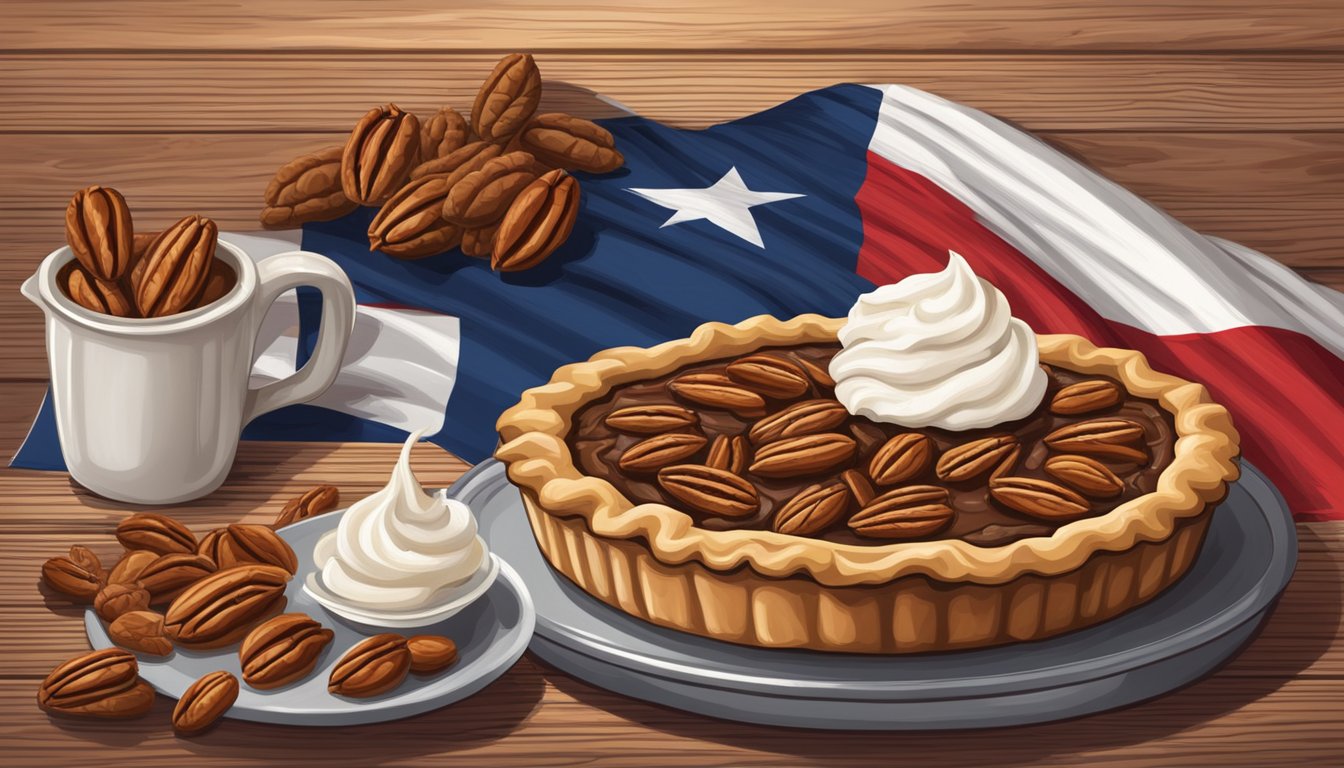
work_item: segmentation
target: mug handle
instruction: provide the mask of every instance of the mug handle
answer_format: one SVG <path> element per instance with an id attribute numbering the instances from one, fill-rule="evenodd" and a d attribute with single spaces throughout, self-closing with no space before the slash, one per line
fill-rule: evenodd
<path id="1" fill-rule="evenodd" d="M 244 425 L 264 414 L 287 405 L 309 401 L 324 392 L 334 381 L 340 370 L 354 324 L 355 301 L 352 287 L 347 276 L 335 262 L 319 254 L 294 250 L 257 261 L 259 284 L 255 298 L 256 316 L 254 334 L 258 332 L 267 310 L 285 291 L 302 286 L 313 286 L 321 292 L 322 310 L 317 341 L 312 355 L 302 368 L 286 378 L 249 391 L 244 408 Z"/>

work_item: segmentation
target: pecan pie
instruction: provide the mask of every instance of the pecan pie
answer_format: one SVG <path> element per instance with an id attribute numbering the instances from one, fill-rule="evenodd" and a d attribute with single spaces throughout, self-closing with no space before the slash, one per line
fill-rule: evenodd
<path id="1" fill-rule="evenodd" d="M 1153 371 L 1136 351 L 1100 348 L 1075 335 L 1036 336 L 1045 394 L 1032 413 L 1005 423 L 968 429 L 910 428 L 853 414 L 838 399 L 830 370 L 843 320 L 804 315 L 788 321 L 759 316 L 734 326 L 710 323 L 687 338 L 649 349 L 617 348 L 559 370 L 548 385 L 528 391 L 501 419 L 499 457 L 522 494 L 538 543 L 552 565 L 587 592 L 633 615 L 664 626 L 741 644 L 851 652 L 898 653 L 976 647 L 1043 638 L 1103 621 L 1154 597 L 1184 573 L 1198 552 L 1213 510 L 1237 475 L 1238 441 L 1228 413 L 1200 385 Z"/>

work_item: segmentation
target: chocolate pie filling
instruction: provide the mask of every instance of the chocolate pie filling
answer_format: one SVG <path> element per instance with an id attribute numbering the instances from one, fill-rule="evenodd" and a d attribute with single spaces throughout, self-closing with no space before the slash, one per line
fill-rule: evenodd
<path id="1" fill-rule="evenodd" d="M 1027 418 L 989 428 L 957 432 L 934 428 L 911 429 L 852 416 L 830 431 L 854 437 L 859 449 L 855 459 L 815 475 L 768 479 L 744 470 L 743 476 L 757 488 L 761 505 L 755 514 L 741 518 L 714 517 L 688 508 L 659 487 L 655 474 L 627 474 L 618 469 L 618 459 L 627 449 L 650 436 L 624 433 L 606 426 L 604 419 L 612 411 L 634 405 L 676 404 L 696 411 L 700 425 L 680 431 L 695 431 L 712 441 L 718 435 L 744 435 L 759 418 L 741 417 L 730 411 L 705 407 L 677 398 L 666 383 L 684 374 L 702 372 L 722 373 L 730 358 L 693 365 L 664 376 L 624 385 L 578 411 L 568 443 L 581 471 L 606 480 L 635 503 L 661 502 L 686 512 L 702 527 L 714 530 L 744 529 L 769 530 L 776 510 L 804 489 L 820 482 L 831 482 L 846 469 L 857 468 L 866 475 L 872 455 L 893 435 L 914 431 L 931 437 L 938 454 L 981 438 L 1005 434 L 1016 436 L 1023 450 L 1007 475 L 1060 482 L 1044 471 L 1045 459 L 1061 453 L 1048 448 L 1042 438 L 1062 426 L 1100 417 L 1120 417 L 1142 425 L 1149 459 L 1144 464 L 1092 454 L 1123 481 L 1123 493 L 1108 499 L 1089 498 L 1089 516 L 1098 516 L 1129 500 L 1154 491 L 1160 472 L 1172 462 L 1175 433 L 1171 416 L 1154 401 L 1129 396 L 1112 406 L 1080 415 L 1061 416 L 1050 412 L 1050 400 L 1059 389 L 1078 382 L 1107 379 L 1047 366 L 1049 386 L 1041 405 Z M 936 485 L 949 489 L 954 519 L 937 533 L 899 540 L 914 541 L 959 538 L 981 546 L 998 546 L 1027 537 L 1046 536 L 1068 521 L 1043 520 L 1019 513 L 990 498 L 987 473 L 962 483 L 938 480 L 931 465 L 923 474 L 892 487 L 873 486 L 877 494 L 905 485 Z M 897 540 L 858 536 L 844 522 L 859 506 L 851 499 L 849 513 L 814 537 L 846 544 L 887 545 Z M 764 350 L 815 363 L 824 370 L 840 345 L 833 343 Z M 802 399 L 834 397 L 830 390 L 817 387 L 815 392 L 793 400 L 766 399 L 769 414 Z M 676 463 L 703 464 L 709 444 L 697 453 Z"/>

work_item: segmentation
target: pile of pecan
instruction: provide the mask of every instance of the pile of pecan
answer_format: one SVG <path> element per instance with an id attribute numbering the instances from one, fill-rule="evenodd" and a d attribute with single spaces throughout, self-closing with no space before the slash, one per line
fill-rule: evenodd
<path id="1" fill-rule="evenodd" d="M 602 418 L 608 428 L 635 438 L 617 457 L 618 470 L 633 479 L 656 483 L 662 492 L 696 514 L 731 519 L 749 519 L 761 509 L 761 488 L 805 478 L 817 478 L 775 508 L 767 525 L 776 532 L 816 537 L 839 525 L 864 538 L 898 540 L 929 536 L 949 526 L 956 515 L 949 488 L 983 487 L 992 501 L 1027 518 L 1056 525 L 1094 513 L 1093 500 L 1120 497 L 1126 486 L 1108 463 L 1131 468 L 1148 462 L 1143 425 L 1123 417 L 1095 414 L 1121 403 L 1124 393 L 1110 380 L 1086 380 L 1059 389 L 1047 407 L 1058 416 L 1089 416 L 1060 426 L 1040 439 L 1049 455 L 1042 468 L 1051 479 L 1014 475 L 1026 447 L 1014 433 L 991 434 L 939 449 L 930 435 L 917 431 L 897 432 L 864 449 L 847 409 L 833 397 L 834 382 L 823 368 L 803 358 L 774 352 L 759 352 L 733 360 L 720 368 L 683 373 L 665 383 L 670 402 L 617 407 Z M 725 410 L 746 426 L 739 432 L 704 429 L 702 414 Z"/>
<path id="2" fill-rule="evenodd" d="M 78 545 L 42 565 L 44 584 L 77 604 L 91 604 L 117 647 L 93 651 L 63 663 L 47 676 L 38 690 L 38 706 L 53 715 L 122 719 L 144 716 L 155 701 L 152 688 L 140 678 L 136 654 L 166 658 L 177 648 L 206 651 L 237 643 L 243 684 L 259 691 L 279 688 L 309 677 L 335 634 L 304 613 L 284 613 L 286 587 L 299 566 L 295 553 L 275 531 L 282 527 L 334 509 L 340 497 L 334 486 L 320 486 L 288 502 L 272 525 L 236 524 L 213 530 L 199 539 L 178 521 L 158 514 L 140 513 L 123 519 L 115 532 L 124 552 L 109 570 L 89 547 Z M 385 633 L 368 639 L 350 648 L 334 668 L 327 687 L 332 694 L 363 698 L 395 689 L 410 673 L 433 674 L 450 667 L 458 657 L 453 640 L 432 634 L 410 638 Z M 179 699 L 172 716 L 173 729 L 183 736 L 205 731 L 234 704 L 241 686 L 228 672 L 215 672 L 198 679 Z"/>
<path id="3" fill-rule="evenodd" d="M 502 58 L 482 86 L 467 117 L 447 106 L 423 120 L 393 104 L 372 108 L 358 121 L 343 146 L 333 146 L 300 157 L 281 167 L 266 189 L 261 223 L 277 229 L 339 218 L 362 206 L 380 207 L 368 230 L 370 248 L 401 259 L 418 259 L 458 248 L 466 255 L 490 259 L 493 270 L 520 271 L 541 263 L 568 239 L 579 209 L 580 185 L 568 172 L 608 173 L 625 163 L 610 132 L 590 121 L 560 113 L 536 114 L 542 91 L 541 73 L 530 55 L 514 54 Z"/>
<path id="4" fill-rule="evenodd" d="M 162 232 L 135 233 L 130 211 L 123 196 L 115 189 L 93 185 L 74 194 L 66 210 L 66 238 L 75 258 L 58 273 L 58 285 L 71 300 L 94 312 L 120 317 L 141 318 L 163 317 L 205 306 L 226 295 L 237 280 L 231 267 L 215 257 L 218 229 L 212 220 L 196 215 L 186 216 Z"/>

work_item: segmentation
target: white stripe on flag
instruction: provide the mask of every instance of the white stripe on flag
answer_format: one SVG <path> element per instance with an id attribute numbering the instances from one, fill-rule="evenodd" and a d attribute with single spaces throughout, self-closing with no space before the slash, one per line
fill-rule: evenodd
<path id="1" fill-rule="evenodd" d="M 1200 235 L 1137 196 L 1027 134 L 984 113 L 910 87 L 885 84 L 877 125 L 869 150 L 896 165 L 926 177 L 971 208 L 985 225 L 1019 250 L 1104 317 L 1160 335 L 1213 332 L 1251 325 L 1269 326 L 1304 333 L 1344 358 L 1344 294 L 1313 284 L 1264 255 L 1238 245 Z"/>
<path id="2" fill-rule="evenodd" d="M 358 306 L 354 326 L 341 371 L 334 384 L 311 404 L 409 431 L 423 428 L 430 436 L 442 429 L 446 407 L 456 379 L 460 341 L 460 323 L 457 317 L 416 310 Z M 251 386 L 257 387 L 292 374 L 295 368 L 299 319 L 297 296 L 292 290 L 281 296 L 267 313 L 258 334 Z M 227 234 L 224 238 L 242 247 L 257 260 L 299 247 L 297 230 L 253 235 Z"/>

